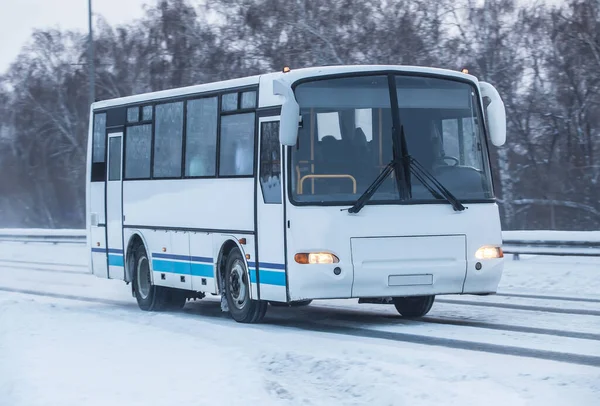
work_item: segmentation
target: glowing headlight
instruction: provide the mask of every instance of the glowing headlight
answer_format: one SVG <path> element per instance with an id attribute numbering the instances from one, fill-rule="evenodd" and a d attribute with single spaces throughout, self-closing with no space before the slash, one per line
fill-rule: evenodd
<path id="1" fill-rule="evenodd" d="M 295 255 L 295 261 L 300 264 L 330 264 L 339 262 L 339 258 L 332 253 L 322 252 L 318 252 L 314 253 L 299 253 Z"/>
<path id="2" fill-rule="evenodd" d="M 503 258 L 503 252 L 501 248 L 502 247 L 488 246 L 483 246 L 476 251 L 475 256 L 477 259 L 481 260 L 486 259 Z"/>

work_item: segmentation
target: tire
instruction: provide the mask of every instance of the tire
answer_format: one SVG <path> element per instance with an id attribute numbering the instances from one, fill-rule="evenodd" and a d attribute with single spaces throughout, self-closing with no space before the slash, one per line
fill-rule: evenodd
<path id="1" fill-rule="evenodd" d="M 310 305 L 312 302 L 312 300 L 301 300 L 299 301 L 295 301 L 287 303 L 285 302 L 269 302 L 272 306 L 277 307 L 301 307 Z"/>
<path id="2" fill-rule="evenodd" d="M 133 261 L 133 289 L 139 308 L 145 311 L 157 311 L 181 309 L 185 304 L 187 297 L 185 291 L 152 285 L 151 277 L 150 262 L 145 248 L 141 243 L 134 248 Z"/>
<path id="3" fill-rule="evenodd" d="M 242 323 L 256 323 L 261 321 L 266 314 L 268 302 L 253 300 L 250 297 L 250 289 L 245 262 L 239 249 L 235 248 L 229 252 L 226 260 L 225 281 L 224 280 L 226 298 L 230 314 L 235 321 Z"/>
<path id="4" fill-rule="evenodd" d="M 405 317 L 410 317 L 412 318 L 421 317 L 427 314 L 431 309 L 435 299 L 435 295 L 431 295 L 427 296 L 401 297 L 394 297 L 393 302 L 395 307 L 400 314 Z"/>

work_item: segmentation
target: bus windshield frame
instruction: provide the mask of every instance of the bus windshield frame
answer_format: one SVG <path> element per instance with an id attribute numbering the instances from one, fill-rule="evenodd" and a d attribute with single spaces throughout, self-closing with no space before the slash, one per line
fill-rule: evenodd
<path id="1" fill-rule="evenodd" d="M 334 75 L 307 78 L 295 82 L 292 87 L 300 107 L 301 121 L 296 145 L 288 148 L 288 196 L 293 205 L 352 205 L 393 158 L 394 123 L 400 123 L 407 135 L 406 153 L 424 164 L 427 169 L 463 203 L 482 203 L 495 202 L 486 132 L 479 91 L 474 82 L 449 76 L 384 71 Z M 401 199 L 402 182 L 397 182 L 393 173 L 366 204 L 415 204 L 448 203 L 431 193 L 427 187 L 410 174 L 411 199 Z M 391 109 L 393 96 L 397 97 L 398 110 Z"/>

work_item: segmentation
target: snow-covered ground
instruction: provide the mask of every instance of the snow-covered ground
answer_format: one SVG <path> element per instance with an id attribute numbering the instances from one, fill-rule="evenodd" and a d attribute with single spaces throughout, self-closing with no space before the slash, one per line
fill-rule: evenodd
<path id="1" fill-rule="evenodd" d="M 360 305 L 355 301 L 315 301 L 310 307 L 293 309 L 270 308 L 264 325 L 240 325 L 220 312 L 218 300 L 211 298 L 187 304 L 183 312 L 149 313 L 140 311 L 127 286 L 120 282 L 97 279 L 85 272 L 85 247 L 76 245 L 22 244 L 2 242 L 0 246 L 0 406 L 71 405 L 246 405 L 257 403 L 268 405 L 597 405 L 600 398 L 600 258 L 525 257 L 518 261 L 508 260 L 498 296 L 442 296 L 423 321 L 402 320 L 391 306 Z"/>

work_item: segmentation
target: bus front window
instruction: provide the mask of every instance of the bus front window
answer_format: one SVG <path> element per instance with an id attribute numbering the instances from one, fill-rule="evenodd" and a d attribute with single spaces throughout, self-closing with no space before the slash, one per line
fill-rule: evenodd
<path id="1" fill-rule="evenodd" d="M 391 160 L 393 148 L 392 131 L 393 124 L 388 75 L 378 75 L 316 80 L 298 84 L 294 90 L 301 109 L 302 121 L 297 144 L 292 148 L 291 171 L 291 197 L 293 202 L 308 204 L 312 203 L 351 204 L 358 198 Z M 462 201 L 488 199 L 492 197 L 490 175 L 481 122 L 481 113 L 474 88 L 467 83 L 446 79 L 396 75 L 395 80 L 399 109 L 397 113 L 406 137 L 407 151 Z M 392 174 L 377 191 L 369 203 L 398 201 L 400 194 Z M 412 200 L 436 200 L 430 191 L 411 175 Z"/>

